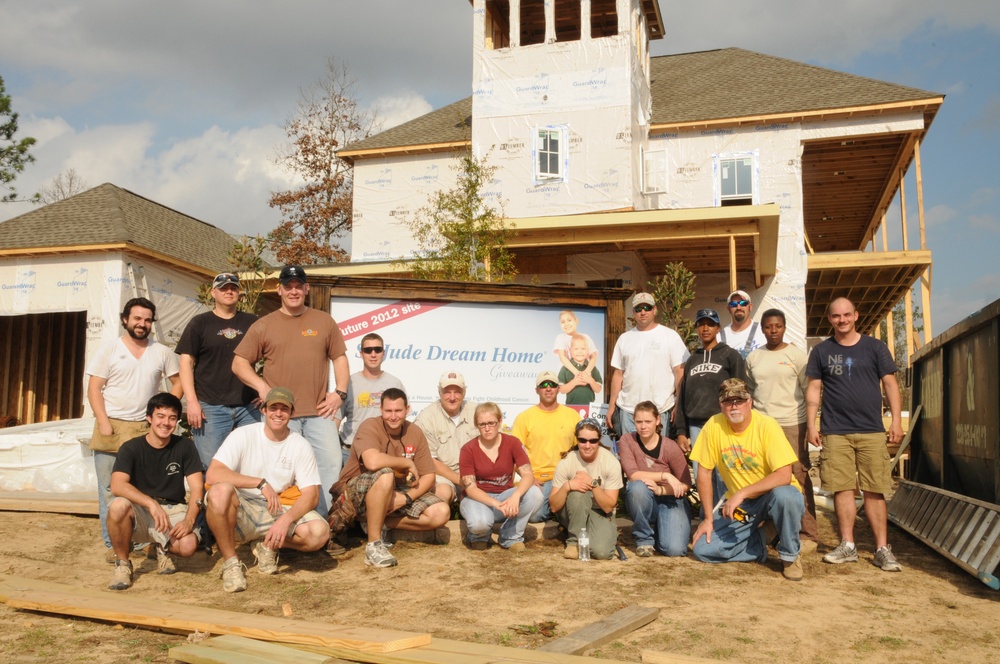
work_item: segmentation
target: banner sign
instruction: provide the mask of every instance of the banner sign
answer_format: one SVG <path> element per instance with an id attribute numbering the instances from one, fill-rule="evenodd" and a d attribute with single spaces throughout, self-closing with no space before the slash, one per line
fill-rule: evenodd
<path id="1" fill-rule="evenodd" d="M 336 297 L 331 300 L 331 313 L 344 335 L 352 374 L 363 367 L 360 349 L 362 336 L 371 332 L 379 334 L 385 342 L 384 370 L 400 379 L 405 387 L 411 406 L 410 420 L 423 408 L 438 400 L 437 381 L 446 370 L 463 373 L 467 386 L 466 398 L 477 403 L 493 400 L 503 410 L 505 427 L 509 428 L 518 414 L 539 401 L 534 389 L 536 375 L 547 370 L 559 374 L 562 364 L 554 349 L 557 344 L 568 346 L 571 334 L 585 335 L 596 358 L 590 365 L 602 368 L 606 362 L 605 333 L 605 311 L 596 308 L 510 304 L 494 304 Z M 595 399 L 599 404 L 606 396 L 606 378 L 602 375 L 602 389 Z M 584 415 L 591 413 L 591 405 L 572 406 Z"/>

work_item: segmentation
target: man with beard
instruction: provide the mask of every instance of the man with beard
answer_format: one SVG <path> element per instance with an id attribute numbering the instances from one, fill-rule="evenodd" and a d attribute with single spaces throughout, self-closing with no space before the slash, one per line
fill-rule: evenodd
<path id="1" fill-rule="evenodd" d="M 753 401 L 744 381 L 733 378 L 723 382 L 719 390 L 719 401 L 722 411 L 705 424 L 691 453 L 691 460 L 698 463 L 697 484 L 702 504 L 703 518 L 693 537 L 693 556 L 704 562 L 764 562 L 767 557 L 767 538 L 764 526 L 766 521 L 772 522 L 777 532 L 777 548 L 786 580 L 798 581 L 802 578 L 799 531 L 805 504 L 800 487 L 792 473 L 792 467 L 798 460 L 778 423 L 772 418 L 752 410 Z M 718 466 L 726 488 L 725 501 L 719 514 L 712 507 L 716 498 L 713 491 L 712 472 Z"/>
<path id="2" fill-rule="evenodd" d="M 766 340 L 758 323 L 752 320 L 753 304 L 750 295 L 744 290 L 735 290 L 729 295 L 728 306 L 731 319 L 731 324 L 722 329 L 719 333 L 719 342 L 737 350 L 744 359 L 755 349 L 765 345 Z"/>
<path id="3" fill-rule="evenodd" d="M 171 384 L 170 394 L 181 396 L 178 358 L 169 348 L 148 338 L 157 308 L 148 298 L 131 298 L 124 306 L 120 319 L 126 333 L 101 345 L 87 367 L 88 383 L 88 400 L 96 420 L 89 446 L 93 452 L 98 485 L 99 511 L 107 562 L 114 564 L 116 560 L 107 528 L 108 506 L 112 499 L 110 484 L 117 451 L 124 441 L 145 435 L 149 430 L 146 414 L 146 405 L 150 398 L 159 392 L 163 377 L 168 378 Z"/>

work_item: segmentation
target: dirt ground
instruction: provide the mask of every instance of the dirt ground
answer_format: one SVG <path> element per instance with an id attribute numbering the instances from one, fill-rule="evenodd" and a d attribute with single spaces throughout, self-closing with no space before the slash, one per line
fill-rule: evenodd
<path id="1" fill-rule="evenodd" d="M 635 558 L 629 533 L 620 538 L 629 559 L 585 563 L 562 559 L 562 544 L 552 540 L 532 540 L 519 556 L 493 546 L 486 552 L 470 552 L 453 537 L 449 545 L 399 542 L 394 550 L 400 562 L 397 568 L 378 570 L 363 565 L 363 549 L 353 549 L 337 560 L 324 554 L 283 554 L 279 576 L 258 576 L 247 546 L 239 553 L 250 568 L 247 591 L 233 596 L 222 592 L 219 559 L 202 553 L 178 562 L 178 575 L 156 576 L 154 562 L 136 557 L 137 581 L 128 593 L 232 611 L 281 616 L 283 603 L 290 602 L 297 618 L 431 633 L 439 637 L 528 648 L 538 647 L 548 638 L 537 631 L 537 623 L 554 620 L 559 637 L 636 602 L 661 609 L 655 622 L 587 654 L 638 662 L 642 650 L 668 651 L 737 662 L 809 661 L 814 662 L 992 662 L 1000 646 L 1000 595 L 891 525 L 890 540 L 905 571 L 898 574 L 883 573 L 871 564 L 871 536 L 863 520 L 858 521 L 861 562 L 838 566 L 823 563 L 820 556 L 835 544 L 831 513 L 820 511 L 820 550 L 804 561 L 805 579 L 797 584 L 783 580 L 775 553 L 766 564 L 707 565 L 691 559 Z M 0 604 L 0 662 L 167 662 L 169 647 L 182 643 L 185 637 L 132 627 L 18 611 Z M 0 514 L 0 573 L 104 589 L 113 571 L 104 560 L 95 517 L 7 512 Z"/>

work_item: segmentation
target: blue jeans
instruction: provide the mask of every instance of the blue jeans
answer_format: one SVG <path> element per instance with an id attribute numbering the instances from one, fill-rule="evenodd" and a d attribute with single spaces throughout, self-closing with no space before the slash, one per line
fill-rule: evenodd
<path id="1" fill-rule="evenodd" d="M 655 537 L 655 548 L 661 553 L 667 556 L 685 556 L 691 533 L 690 509 L 686 499 L 669 496 L 656 496 L 644 482 L 636 480 L 629 482 L 626 488 L 626 496 L 629 513 L 633 520 L 632 532 L 637 546 L 653 546 Z"/>
<path id="2" fill-rule="evenodd" d="M 117 457 L 114 453 L 94 451 L 94 461 L 98 487 L 99 511 L 99 516 L 103 540 L 106 547 L 110 549 L 111 543 L 107 528 L 108 507 L 113 498 L 110 488 L 110 484 L 113 467 Z"/>
<path id="3" fill-rule="evenodd" d="M 467 523 L 469 542 L 489 541 L 494 523 L 502 522 L 499 537 L 499 544 L 504 548 L 509 548 L 512 544 L 524 541 L 524 532 L 530 518 L 542 503 L 543 499 L 541 490 L 537 486 L 533 486 L 520 498 L 518 516 L 507 518 L 497 509 L 468 497 L 464 498 L 460 504 L 460 513 Z M 510 497 L 515 491 L 514 487 L 498 494 L 487 494 L 501 502 Z"/>
<path id="4" fill-rule="evenodd" d="M 549 498 L 552 488 L 552 481 L 550 480 L 541 484 L 540 489 L 542 496 L 542 502 L 535 512 L 530 517 L 530 523 L 538 523 L 546 521 L 550 519 L 552 515 L 549 505 Z"/>
<path id="5" fill-rule="evenodd" d="M 261 414 L 259 410 L 250 406 L 235 406 L 211 405 L 200 401 L 203 417 L 203 423 L 200 428 L 192 429 L 192 436 L 199 454 L 204 470 L 208 468 L 210 462 L 227 436 L 236 428 L 261 421 Z"/>
<path id="6" fill-rule="evenodd" d="M 330 495 L 329 490 L 338 479 L 342 468 L 342 455 L 340 445 L 339 433 L 333 420 L 317 416 L 291 418 L 289 425 L 290 430 L 300 434 L 310 443 L 314 453 L 321 481 L 319 501 L 316 510 L 322 517 L 326 518 L 328 514 L 330 505 Z"/>
<path id="7" fill-rule="evenodd" d="M 729 520 L 720 515 L 715 517 L 711 544 L 703 536 L 694 544 L 693 553 L 698 560 L 715 563 L 730 562 L 764 562 L 767 557 L 767 544 L 761 524 L 765 520 L 773 521 L 778 532 L 779 542 L 777 548 L 781 561 L 792 562 L 798 557 L 800 549 L 799 531 L 804 510 L 803 494 L 791 484 L 776 488 L 764 495 L 744 501 L 740 506 L 749 513 L 746 521 Z"/>

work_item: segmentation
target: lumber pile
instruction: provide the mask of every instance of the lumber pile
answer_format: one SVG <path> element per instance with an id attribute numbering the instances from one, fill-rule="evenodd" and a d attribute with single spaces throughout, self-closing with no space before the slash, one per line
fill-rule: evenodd
<path id="1" fill-rule="evenodd" d="M 170 655 L 174 660 L 196 664 L 268 664 L 294 661 L 300 664 L 317 664 L 348 661 L 381 664 L 593 664 L 614 661 L 580 656 L 582 652 L 595 648 L 634 630 L 656 619 L 659 610 L 638 606 L 631 606 L 566 636 L 555 639 L 538 651 L 433 638 L 430 634 L 338 625 L 240 613 L 105 591 L 74 587 L 51 582 L 0 575 L 0 600 L 15 608 L 142 626 L 183 633 L 205 632 L 219 636 L 170 648 Z M 670 653 L 643 652 L 643 661 L 652 664 L 686 664 L 709 661 Z"/>
<path id="2" fill-rule="evenodd" d="M 231 634 L 267 641 L 343 648 L 361 652 L 391 652 L 429 643 L 431 634 L 346 626 L 239 613 L 141 597 L 68 586 L 57 583 L 0 575 L 0 598 L 11 607 L 65 615 L 189 632 L 201 631 L 216 634 Z"/>

